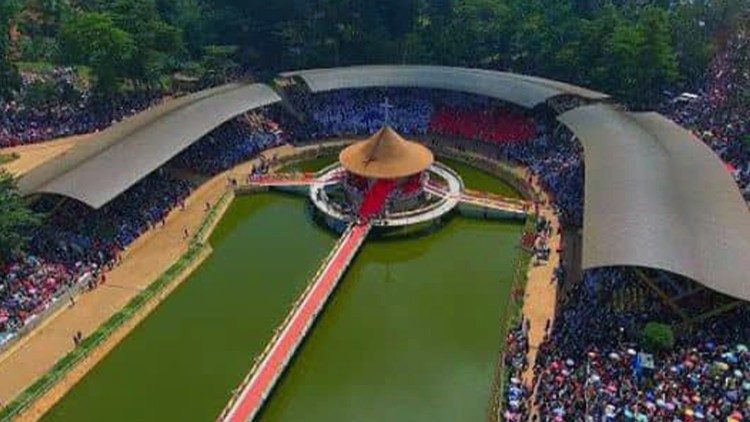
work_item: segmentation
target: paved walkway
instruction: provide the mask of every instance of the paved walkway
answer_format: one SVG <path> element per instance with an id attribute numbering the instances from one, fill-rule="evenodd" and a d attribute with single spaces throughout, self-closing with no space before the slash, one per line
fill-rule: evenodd
<path id="1" fill-rule="evenodd" d="M 244 422 L 252 419 L 262 407 L 274 386 L 321 311 L 371 229 L 371 224 L 352 225 L 343 235 L 334 252 L 327 261 L 311 287 L 304 292 L 301 300 L 293 309 L 278 331 L 278 336 L 273 339 L 267 353 L 261 358 L 260 363 L 251 370 L 251 376 L 221 419 L 226 422 Z"/>

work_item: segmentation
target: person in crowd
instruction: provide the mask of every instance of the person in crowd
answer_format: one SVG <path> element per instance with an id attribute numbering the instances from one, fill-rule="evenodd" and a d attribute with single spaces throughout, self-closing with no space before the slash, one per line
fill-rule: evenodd
<path id="1" fill-rule="evenodd" d="M 50 75 L 22 74 L 20 94 L 21 99 L 33 84 L 44 83 L 53 87 L 55 96 L 44 104 L 27 105 L 21 100 L 4 102 L 0 99 L 0 147 L 8 147 L 38 142 L 63 137 L 99 131 L 127 117 L 137 113 L 156 104 L 163 98 L 164 94 L 156 91 L 134 91 L 103 101 L 93 96 L 88 91 L 78 92 L 74 87 L 78 84 L 75 69 L 68 67 L 55 68 Z"/>

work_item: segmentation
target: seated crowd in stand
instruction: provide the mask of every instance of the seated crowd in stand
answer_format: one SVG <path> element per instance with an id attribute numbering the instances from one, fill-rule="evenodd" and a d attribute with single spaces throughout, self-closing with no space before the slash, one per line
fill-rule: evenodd
<path id="1" fill-rule="evenodd" d="M 96 285 L 103 271 L 109 269 L 116 263 L 122 251 L 148 229 L 162 225 L 170 211 L 183 203 L 194 187 L 188 181 L 172 176 L 168 168 L 187 168 L 196 172 L 213 175 L 251 158 L 266 149 L 279 144 L 283 135 L 278 126 L 260 113 L 239 118 L 221 126 L 159 169 L 98 210 L 94 210 L 75 200 L 44 195 L 34 203 L 34 208 L 46 216 L 44 223 L 30 234 L 31 239 L 26 251 L 12 258 L 4 268 L 0 268 L 0 346 L 9 339 L 31 319 L 66 294 L 67 290 L 84 277 L 90 280 L 88 285 Z"/>
<path id="2" fill-rule="evenodd" d="M 46 221 L 32 233 L 26 253 L 14 258 L 0 272 L 0 334 L 9 334 L 21 328 L 29 318 L 45 309 L 53 300 L 58 298 L 82 276 L 87 273 L 96 279 L 101 271 L 111 266 L 118 258 L 119 253 L 134 241 L 151 226 L 163 220 L 171 209 L 185 199 L 192 188 L 187 182 L 174 179 L 163 170 L 158 170 L 100 209 L 94 210 L 74 200 L 57 197 L 45 197 L 33 205 L 40 211 L 48 214 Z"/>
<path id="3" fill-rule="evenodd" d="M 580 226 L 582 219 L 583 189 L 583 168 L 580 144 L 550 136 L 546 126 L 540 121 L 524 115 L 522 111 L 498 100 L 456 92 L 394 88 L 390 89 L 342 90 L 294 98 L 296 105 L 311 118 L 306 124 L 293 127 L 294 138 L 304 140 L 329 138 L 339 136 L 368 136 L 385 125 L 385 103 L 390 104 L 389 123 L 406 136 L 434 136 L 481 141 L 493 146 L 491 153 L 496 157 L 521 163 L 529 167 L 553 196 L 564 221 L 570 225 Z"/>
<path id="4" fill-rule="evenodd" d="M 333 91 L 310 96 L 301 95 L 293 97 L 298 108 L 311 118 L 305 124 L 297 125 L 295 139 L 318 140 L 343 136 L 366 136 L 374 133 L 382 127 L 384 122 L 384 104 L 387 97 L 389 104 L 389 124 L 402 134 L 411 135 L 423 135 L 427 133 L 430 118 L 434 111 L 434 103 L 428 98 L 419 94 L 423 91 L 408 89 L 374 89 L 370 90 L 347 90 Z"/>
<path id="5" fill-rule="evenodd" d="M 69 136 L 89 133 L 101 130 L 117 122 L 155 105 L 170 94 L 164 91 L 136 91 L 119 94 L 115 97 L 104 100 L 93 97 L 88 89 L 79 89 L 87 83 L 81 80 L 75 69 L 70 67 L 56 67 L 49 74 L 21 73 L 21 85 L 19 91 L 19 101 L 0 101 L 0 148 L 27 144 Z M 201 90 L 232 81 L 251 79 L 251 69 L 239 66 L 221 78 L 203 80 L 191 89 Z M 35 84 L 41 84 L 53 90 L 45 95 L 54 99 L 44 104 L 26 105 L 24 99 L 30 96 Z"/>
<path id="6" fill-rule="evenodd" d="M 254 113 L 224 124 L 205 137 L 202 141 L 195 143 L 177 157 L 176 162 L 180 166 L 192 169 L 202 174 L 213 175 L 232 167 L 265 150 L 280 145 L 285 139 L 284 133 L 276 123 L 261 113 Z"/>
<path id="7" fill-rule="evenodd" d="M 478 139 L 496 143 L 519 142 L 531 140 L 536 137 L 536 128 L 533 121 L 520 114 L 500 108 L 470 108 L 445 106 L 435 112 L 431 120 L 429 129 L 431 134 L 472 139 Z"/>

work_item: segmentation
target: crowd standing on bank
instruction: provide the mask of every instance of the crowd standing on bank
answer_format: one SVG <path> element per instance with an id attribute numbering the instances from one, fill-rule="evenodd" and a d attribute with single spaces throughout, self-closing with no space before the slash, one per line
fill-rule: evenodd
<path id="1" fill-rule="evenodd" d="M 738 422 L 750 420 L 750 308 L 743 303 L 727 314 L 715 316 L 694 326 L 692 330 L 676 333 L 675 345 L 667 350 L 644 350 L 642 330 L 647 321 L 657 321 L 679 326 L 675 312 L 650 290 L 640 288 L 633 268 L 605 268 L 585 272 L 583 279 L 567 296 L 551 331 L 540 348 L 534 367 L 534 383 L 521 392 L 528 407 L 538 409 L 535 417 L 542 421 L 695 421 Z M 747 199 L 750 180 L 750 116 L 742 102 L 750 91 L 750 38 L 746 28 L 741 29 L 716 57 L 708 74 L 705 88 L 696 96 L 669 102 L 662 111 L 679 123 L 691 129 L 723 159 Z M 692 301 L 680 303 L 691 316 L 700 312 L 690 306 L 708 306 L 722 299 L 716 294 L 704 290 Z M 673 283 L 668 280 L 659 285 L 672 296 L 678 296 Z M 522 398 L 509 394 L 504 401 L 510 409 Z M 656 272 L 657 281 L 671 276 Z"/>

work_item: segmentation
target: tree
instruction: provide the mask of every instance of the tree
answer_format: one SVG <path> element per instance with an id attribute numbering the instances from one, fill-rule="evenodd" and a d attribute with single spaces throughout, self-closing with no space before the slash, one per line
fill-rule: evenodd
<path id="1" fill-rule="evenodd" d="M 127 75 L 134 81 L 140 82 L 149 86 L 158 85 L 160 78 L 176 67 L 184 51 L 181 30 L 165 21 L 160 15 L 155 0 L 116 0 L 107 8 L 116 26 L 127 33 L 132 38 L 135 48 L 126 65 Z"/>
<path id="2" fill-rule="evenodd" d="M 454 63 L 462 65 L 483 65 L 487 67 L 498 67 L 505 58 L 508 51 L 511 38 L 511 9 L 505 4 L 496 0 L 460 0 L 454 6 L 453 14 L 447 28 L 449 34 L 444 40 L 449 47 L 446 52 L 448 56 L 443 58 L 449 63 Z"/>
<path id="3" fill-rule="evenodd" d="M 28 239 L 27 235 L 39 222 L 39 216 L 30 210 L 21 196 L 18 191 L 14 179 L 6 172 L 0 170 L 0 264 L 4 263 L 15 253 L 21 250 L 25 245 Z"/>
<path id="4" fill-rule="evenodd" d="M 676 57 L 671 41 L 671 36 L 667 12 L 654 6 L 647 6 L 643 10 L 637 24 L 637 29 L 640 35 L 641 43 L 638 50 L 637 61 L 638 70 L 637 75 L 638 89 L 632 97 L 637 105 L 646 106 L 653 106 L 661 98 L 663 91 L 676 82 L 679 76 Z"/>
<path id="5" fill-rule="evenodd" d="M 20 9 L 20 5 L 17 0 L 4 0 L 0 2 L 0 99 L 9 97 L 13 90 L 18 86 L 19 80 L 15 66 L 11 62 L 10 55 L 11 31 L 12 21 Z"/>
<path id="6" fill-rule="evenodd" d="M 698 82 L 707 68 L 713 51 L 712 38 L 713 34 L 708 22 L 707 6 L 703 0 L 681 4 L 670 14 L 670 24 L 672 31 L 672 41 L 678 61 L 680 72 L 688 84 Z M 689 86 L 687 88 L 691 90 L 695 87 Z"/>
<path id="7" fill-rule="evenodd" d="M 641 32 L 630 22 L 622 19 L 613 32 L 607 46 L 606 68 L 605 79 L 600 82 L 602 87 L 608 87 L 614 92 L 627 99 L 636 99 L 643 88 L 640 84 L 639 75 L 639 54 L 644 42 Z"/>
<path id="8" fill-rule="evenodd" d="M 674 338 L 674 334 L 670 326 L 666 324 L 655 322 L 648 322 L 644 328 L 643 333 L 643 339 L 645 347 L 649 350 L 654 352 L 663 351 L 667 351 L 673 348 L 675 340 Z"/>
<path id="9" fill-rule="evenodd" d="M 238 49 L 236 46 L 215 46 L 214 45 L 204 47 L 204 55 L 202 61 L 202 67 L 205 71 L 204 78 L 208 83 L 215 84 L 225 82 L 233 71 L 237 69 L 238 66 L 235 60 Z"/>
<path id="10" fill-rule="evenodd" d="M 72 17 L 65 22 L 61 30 L 61 49 L 66 60 L 75 64 L 90 65 L 97 80 L 97 89 L 103 94 L 111 94 L 118 88 L 119 82 L 124 75 L 124 69 L 134 51 L 134 42 L 128 33 L 116 27 L 111 16 L 105 13 L 87 13 L 83 12 Z"/>

